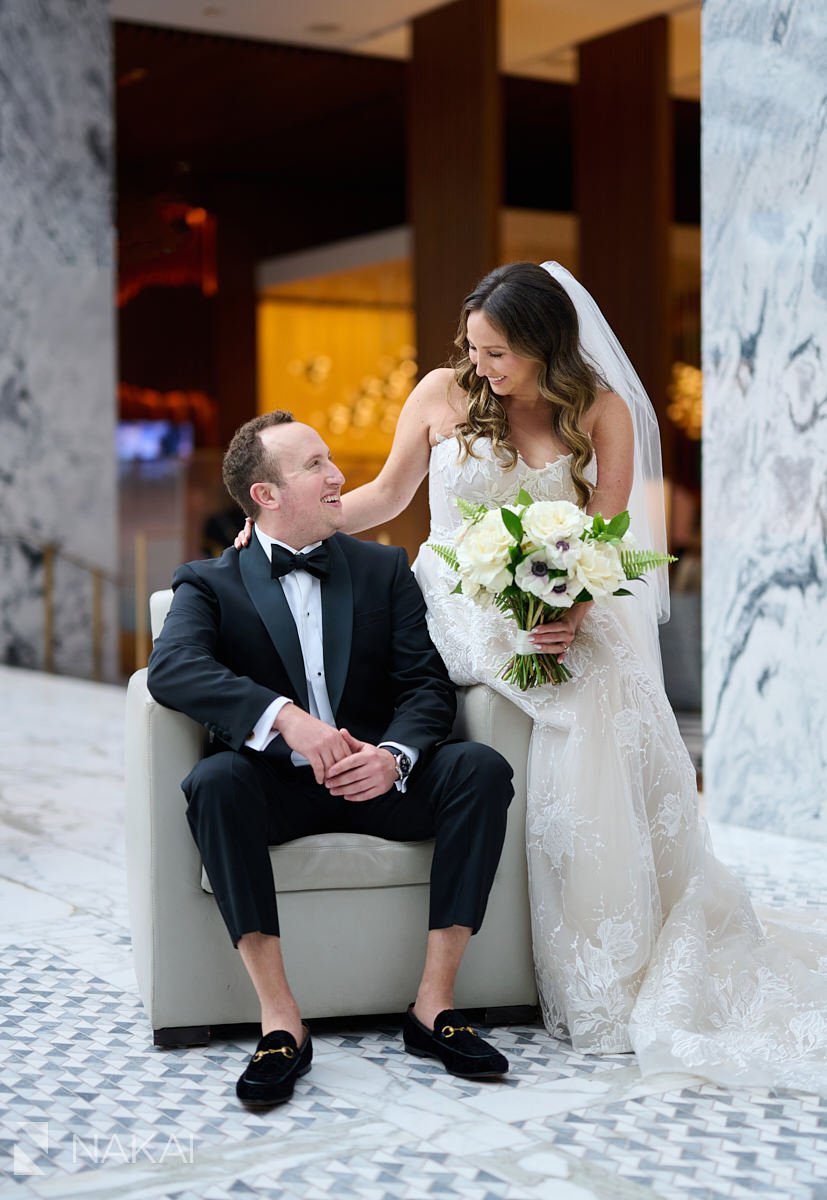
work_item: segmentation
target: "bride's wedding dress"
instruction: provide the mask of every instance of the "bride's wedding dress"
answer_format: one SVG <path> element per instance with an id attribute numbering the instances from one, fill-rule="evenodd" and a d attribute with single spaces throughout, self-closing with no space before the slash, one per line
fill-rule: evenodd
<path id="1" fill-rule="evenodd" d="M 425 543 L 414 568 L 428 606 L 430 633 L 457 685 L 484 682 L 528 712 L 534 723 L 528 768 L 527 847 L 535 961 L 544 1021 L 551 1034 L 570 1038 L 576 1050 L 594 1053 L 634 1051 L 643 1074 L 681 1070 L 729 1085 L 780 1086 L 827 1092 L 827 931 L 798 920 L 759 923 L 742 884 L 714 857 L 704 822 L 699 817 L 695 774 L 667 699 L 657 664 L 635 640 L 634 623 L 626 620 L 637 599 L 618 598 L 587 613 L 565 661 L 575 676 L 569 683 L 522 692 L 497 677 L 512 650 L 515 625 L 496 610 L 451 593 L 457 577 Z M 433 447 L 430 470 L 431 542 L 444 544 L 460 521 L 456 497 L 492 505 L 512 501 L 522 486 L 537 500 L 577 500 L 567 455 L 534 470 L 520 459 L 513 470 L 504 470 L 485 440 L 476 442 L 477 457 L 460 462 L 455 438 Z"/>

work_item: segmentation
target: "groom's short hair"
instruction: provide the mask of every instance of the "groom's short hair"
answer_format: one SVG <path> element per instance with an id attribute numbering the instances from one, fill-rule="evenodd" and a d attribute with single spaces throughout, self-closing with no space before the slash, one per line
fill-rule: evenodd
<path id="1" fill-rule="evenodd" d="M 224 483 L 229 493 L 246 514 L 254 519 L 258 516 L 258 507 L 250 497 L 250 487 L 257 482 L 268 481 L 280 487 L 283 483 L 278 459 L 273 452 L 266 449 L 259 435 L 265 429 L 294 421 L 293 413 L 283 410 L 274 410 L 251 419 L 236 431 L 224 456 L 222 470 Z"/>

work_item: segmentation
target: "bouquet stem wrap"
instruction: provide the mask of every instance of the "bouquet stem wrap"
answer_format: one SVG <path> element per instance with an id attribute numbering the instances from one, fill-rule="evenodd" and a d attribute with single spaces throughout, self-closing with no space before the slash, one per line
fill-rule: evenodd
<path id="1" fill-rule="evenodd" d="M 514 653 L 500 673 L 501 678 L 523 690 L 546 684 L 560 684 L 572 678 L 571 672 L 552 653 L 539 653 L 531 640 L 531 631 L 539 624 L 558 620 L 564 610 L 551 608 L 533 597 L 524 594 L 515 598 L 511 608 L 513 616 L 518 626 L 514 636 Z"/>
<path id="2" fill-rule="evenodd" d="M 515 655 L 524 656 L 531 655 L 536 653 L 536 648 L 531 640 L 531 631 L 518 629 L 515 635 L 514 642 Z"/>

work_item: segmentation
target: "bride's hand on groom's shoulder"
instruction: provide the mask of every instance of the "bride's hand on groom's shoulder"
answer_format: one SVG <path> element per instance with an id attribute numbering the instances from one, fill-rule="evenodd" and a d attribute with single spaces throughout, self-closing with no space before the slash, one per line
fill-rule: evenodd
<path id="1" fill-rule="evenodd" d="M 385 748 L 377 747 L 353 737 L 346 729 L 341 729 L 341 734 L 351 750 L 349 756 L 336 762 L 326 773 L 325 783 L 332 795 L 341 797 L 352 802 L 365 802 L 388 792 L 397 778 L 397 769 L 395 757 Z"/>
<path id="2" fill-rule="evenodd" d="M 235 549 L 240 550 L 248 545 L 251 539 L 254 526 L 252 518 L 247 517 L 243 527 L 236 536 L 233 543 Z"/>

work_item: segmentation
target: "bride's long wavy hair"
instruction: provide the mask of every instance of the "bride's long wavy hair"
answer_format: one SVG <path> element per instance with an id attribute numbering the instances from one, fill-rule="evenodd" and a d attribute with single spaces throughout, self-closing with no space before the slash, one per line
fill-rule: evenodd
<path id="1" fill-rule="evenodd" d="M 502 265 L 486 275 L 464 301 L 455 342 L 458 352 L 451 361 L 457 383 L 467 395 L 465 419 L 456 427 L 463 457 L 474 456 L 474 444 L 483 437 L 490 440 L 495 454 L 509 470 L 515 467 L 519 455 L 512 441 L 507 407 L 491 389 L 487 380 L 478 376 L 469 356 L 467 322 L 470 312 L 481 311 L 504 335 L 510 351 L 537 363 L 539 391 L 549 405 L 549 423 L 552 433 L 572 454 L 571 472 L 579 502 L 585 508 L 594 490 L 583 473 L 593 454 L 592 442 L 580 424 L 600 389 L 608 389 L 607 383 L 581 353 L 577 312 L 565 289 L 541 267 L 528 261 Z"/>

